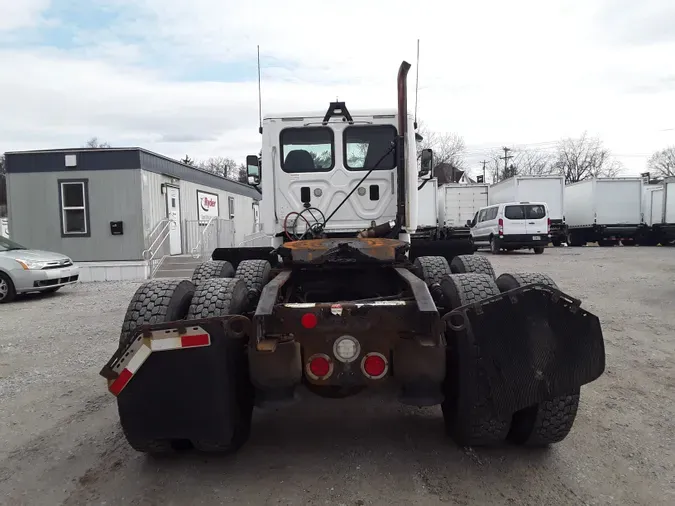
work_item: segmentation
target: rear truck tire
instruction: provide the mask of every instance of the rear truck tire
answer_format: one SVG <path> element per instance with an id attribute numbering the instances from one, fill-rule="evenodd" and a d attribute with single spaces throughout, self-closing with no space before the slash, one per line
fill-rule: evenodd
<path id="1" fill-rule="evenodd" d="M 12 281 L 6 273 L 0 272 L 0 303 L 8 303 L 12 301 L 16 298 L 16 291 L 14 285 Z"/>
<path id="2" fill-rule="evenodd" d="M 544 250 L 544 247 L 537 247 L 533 248 L 535 254 L 543 254 Z"/>
<path id="3" fill-rule="evenodd" d="M 497 238 L 493 236 L 493 237 L 490 238 L 490 249 L 491 253 L 496 255 L 500 253 L 500 247 L 498 238 Z"/>
<path id="4" fill-rule="evenodd" d="M 426 283 L 430 286 L 435 283 L 439 283 L 444 276 L 451 273 L 451 268 L 447 261 L 444 257 L 436 256 L 423 256 L 415 259 L 413 264 L 416 271 Z"/>
<path id="5" fill-rule="evenodd" d="M 446 432 L 459 446 L 486 446 L 499 444 L 505 441 L 510 429 L 510 420 L 495 415 L 488 378 L 481 365 L 482 359 L 480 349 L 467 332 L 462 331 L 458 332 L 446 329 L 447 349 L 447 371 L 444 386 L 444 400 L 441 404 Z M 445 276 L 441 282 L 441 289 L 445 298 L 449 303 L 449 310 L 499 294 L 499 290 L 493 277 L 483 274 L 468 273 Z"/>
<path id="6" fill-rule="evenodd" d="M 209 260 L 200 264 L 194 271 L 191 278 L 193 283 L 198 286 L 205 281 L 212 278 L 230 278 L 234 277 L 235 271 L 231 263 L 226 261 Z"/>
<path id="7" fill-rule="evenodd" d="M 261 294 L 263 288 L 269 282 L 271 275 L 271 265 L 268 260 L 244 260 L 240 262 L 233 277 L 243 280 L 248 291 L 248 301 L 247 310 L 251 310 L 255 309 Z"/>
<path id="8" fill-rule="evenodd" d="M 120 345 L 126 344 L 131 338 L 136 327 L 147 324 L 162 323 L 184 319 L 188 311 L 195 289 L 194 283 L 188 280 L 168 279 L 155 279 L 141 285 L 134 294 L 128 307 L 123 321 L 121 334 L 119 340 Z"/>
<path id="9" fill-rule="evenodd" d="M 579 232 L 575 232 L 569 231 L 568 234 L 567 242 L 569 246 L 576 247 L 586 246 L 586 241 L 582 238 Z"/>
<path id="10" fill-rule="evenodd" d="M 568 394 L 552 398 L 518 411 L 513 415 L 508 440 L 516 444 L 531 447 L 539 447 L 560 442 L 568 435 L 572 428 L 576 415 L 580 398 L 580 390 L 578 389 Z M 498 277 L 496 282 L 501 292 L 507 291 L 531 283 L 540 283 L 558 289 L 557 285 L 548 275 L 541 273 L 504 273 Z"/>
<path id="11" fill-rule="evenodd" d="M 254 390 L 250 380 L 245 339 L 227 339 L 225 354 L 221 358 L 223 367 L 228 368 L 231 378 L 229 391 L 222 392 L 228 408 L 211 415 L 222 417 L 222 426 L 232 428 L 229 436 L 219 440 L 194 438 L 191 442 L 196 449 L 203 452 L 234 453 L 249 439 L 254 401 Z M 188 320 L 244 313 L 248 304 L 248 291 L 245 283 L 242 279 L 213 278 L 203 282 L 195 291 L 187 316 Z"/>
<path id="12" fill-rule="evenodd" d="M 552 245 L 555 247 L 560 247 L 562 243 L 562 242 L 560 238 L 555 238 L 551 240 Z"/>
<path id="13" fill-rule="evenodd" d="M 190 305 L 195 288 L 193 282 L 186 280 L 159 279 L 146 282 L 139 287 L 132 298 L 125 315 L 119 340 L 120 346 L 126 344 L 133 335 L 133 330 L 141 325 L 167 322 L 184 319 Z M 151 439 L 135 433 L 128 421 L 134 418 L 134 411 L 132 406 L 121 404 L 118 397 L 118 411 L 124 436 L 131 447 L 137 451 L 154 455 L 159 455 L 173 452 L 175 441 L 163 439 Z"/>
<path id="14" fill-rule="evenodd" d="M 454 257 L 450 265 L 450 269 L 453 274 L 474 273 L 488 275 L 494 279 L 496 277 L 493 266 L 487 257 L 479 255 L 461 255 Z"/>

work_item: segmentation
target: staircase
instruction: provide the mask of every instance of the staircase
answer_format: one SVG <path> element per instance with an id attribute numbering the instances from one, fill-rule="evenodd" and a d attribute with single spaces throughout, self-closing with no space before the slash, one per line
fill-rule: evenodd
<path id="1" fill-rule="evenodd" d="M 153 278 L 177 278 L 190 279 L 196 267 L 202 263 L 204 259 L 194 257 L 190 255 L 178 255 L 174 256 L 166 256 L 163 260 L 154 274 Z"/>

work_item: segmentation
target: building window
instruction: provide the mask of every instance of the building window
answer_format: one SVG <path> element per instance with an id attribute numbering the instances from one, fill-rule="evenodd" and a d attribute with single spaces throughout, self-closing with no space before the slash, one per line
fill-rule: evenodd
<path id="1" fill-rule="evenodd" d="M 228 197 L 228 203 L 229 219 L 234 219 L 235 215 L 235 201 L 234 197 Z"/>
<path id="2" fill-rule="evenodd" d="M 88 197 L 88 180 L 59 180 L 59 190 L 60 216 L 62 236 L 66 237 L 73 236 L 90 236 L 89 226 Z"/>

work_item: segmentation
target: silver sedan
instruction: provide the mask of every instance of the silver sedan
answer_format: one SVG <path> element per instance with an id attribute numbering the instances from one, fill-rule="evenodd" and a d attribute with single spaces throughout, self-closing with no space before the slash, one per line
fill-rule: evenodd
<path id="1" fill-rule="evenodd" d="M 0 303 L 9 302 L 14 299 L 17 294 L 32 292 L 53 292 L 64 286 L 77 283 L 79 276 L 79 267 L 74 265 L 70 258 L 61 254 L 47 251 L 33 250 L 20 245 L 0 235 Z"/>

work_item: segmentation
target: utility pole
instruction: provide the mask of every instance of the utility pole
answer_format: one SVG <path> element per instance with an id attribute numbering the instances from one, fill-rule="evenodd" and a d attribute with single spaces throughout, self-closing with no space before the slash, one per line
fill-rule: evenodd
<path id="1" fill-rule="evenodd" d="M 483 182 L 487 181 L 486 180 L 486 165 L 488 162 L 487 160 L 483 160 L 483 161 L 479 163 L 482 163 L 483 165 Z"/>
<path id="2" fill-rule="evenodd" d="M 504 177 L 506 178 L 508 173 L 507 164 L 508 160 L 514 157 L 512 156 L 514 155 L 508 155 L 508 152 L 512 150 L 511 149 L 506 147 L 501 148 L 504 150 L 505 156 L 500 158 L 504 160 Z"/>

